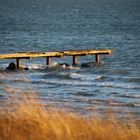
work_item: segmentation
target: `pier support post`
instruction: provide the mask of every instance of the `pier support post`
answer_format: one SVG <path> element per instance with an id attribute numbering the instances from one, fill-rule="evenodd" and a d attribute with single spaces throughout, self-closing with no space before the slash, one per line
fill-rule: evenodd
<path id="1" fill-rule="evenodd" d="M 48 56 L 46 58 L 46 64 L 49 65 L 51 64 L 51 58 L 52 57 Z"/>
<path id="2" fill-rule="evenodd" d="M 73 55 L 73 65 L 76 65 L 78 61 L 77 56 L 75 55 Z"/>
<path id="3" fill-rule="evenodd" d="M 100 62 L 100 55 L 99 54 L 95 54 L 95 60 L 96 62 Z"/>
<path id="4" fill-rule="evenodd" d="M 20 62 L 20 58 L 16 58 L 16 63 L 17 69 L 20 69 L 20 65 L 21 67 Z"/>

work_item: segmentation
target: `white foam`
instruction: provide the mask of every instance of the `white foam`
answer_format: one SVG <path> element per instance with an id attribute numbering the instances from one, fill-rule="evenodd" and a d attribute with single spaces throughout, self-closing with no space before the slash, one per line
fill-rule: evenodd
<path id="1" fill-rule="evenodd" d="M 140 107 L 140 104 L 138 103 L 134 103 L 135 108 L 136 107 Z"/>
<path id="2" fill-rule="evenodd" d="M 140 98 L 140 95 L 136 94 L 129 96 L 135 98 Z"/>
<path id="3" fill-rule="evenodd" d="M 70 73 L 69 76 L 70 78 L 75 79 L 80 79 L 81 75 L 77 73 Z"/>
<path id="4" fill-rule="evenodd" d="M 78 86 L 90 86 L 94 84 L 92 83 L 87 81 L 85 82 L 80 82 L 76 80 L 71 81 L 67 80 L 62 79 L 64 80 L 53 80 L 49 79 L 45 80 L 43 79 L 39 81 L 44 82 L 50 84 L 54 84 L 65 85 Z"/>
<path id="5" fill-rule="evenodd" d="M 100 75 L 87 75 L 76 73 L 70 73 L 70 78 L 75 79 L 79 79 L 85 81 L 85 80 L 88 81 L 98 80 L 102 78 L 104 76 Z"/>
<path id="6" fill-rule="evenodd" d="M 30 69 L 44 69 L 46 67 L 44 65 L 40 64 L 32 64 L 27 67 Z"/>
<path id="7" fill-rule="evenodd" d="M 49 68 L 55 67 L 59 67 L 72 69 L 80 69 L 80 68 L 75 66 L 69 65 L 71 66 L 66 66 L 66 64 L 60 64 L 57 62 L 52 63 L 49 67 L 48 65 Z"/>

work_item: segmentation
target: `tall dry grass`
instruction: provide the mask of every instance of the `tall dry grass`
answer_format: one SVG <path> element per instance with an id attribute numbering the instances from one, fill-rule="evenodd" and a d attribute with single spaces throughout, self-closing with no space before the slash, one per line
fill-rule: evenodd
<path id="1" fill-rule="evenodd" d="M 90 118 L 85 118 L 75 114 L 66 112 L 67 111 L 61 111 L 53 108 L 48 110 L 44 107 L 39 104 L 36 98 L 36 95 L 31 91 L 22 91 L 13 89 L 9 87 L 4 88 L 8 94 L 8 96 L 4 101 L 0 100 L 0 140 L 140 140 L 140 130 L 136 125 L 133 120 L 130 126 L 124 123 L 120 120 L 118 120 L 108 114 L 108 118 L 104 119 L 92 117 Z"/>

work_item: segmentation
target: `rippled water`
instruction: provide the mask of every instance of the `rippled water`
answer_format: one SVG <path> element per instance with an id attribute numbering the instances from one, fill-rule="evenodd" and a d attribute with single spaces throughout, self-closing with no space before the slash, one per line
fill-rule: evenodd
<path id="1" fill-rule="evenodd" d="M 5 53 L 21 51 L 39 51 L 75 49 L 92 49 L 109 48 L 113 50 L 112 54 L 108 56 L 101 56 L 101 63 L 98 64 L 94 62 L 94 56 L 84 56 L 78 57 L 78 67 L 69 66 L 71 67 L 57 66 L 55 62 L 72 64 L 72 57 L 54 58 L 50 67 L 45 66 L 45 58 L 34 58 L 30 60 L 23 60 L 22 64 L 31 68 L 29 71 L 11 72 L 5 72 L 9 75 L 8 78 L 1 76 L 0 79 L 0 88 L 1 98 L 5 97 L 3 89 L 4 85 L 17 86 L 23 89 L 30 87 L 37 91 L 42 103 L 45 104 L 54 103 L 58 106 L 63 107 L 70 107 L 83 114 L 90 114 L 95 108 L 100 110 L 101 112 L 105 109 L 109 108 L 121 114 L 123 111 L 130 110 L 138 119 L 140 114 L 140 32 L 140 4 L 139 0 L 89 0 L 58 0 L 29 0 L 31 1 L 23 0 L 18 1 L 14 0 L 1 0 L 0 4 L 0 49 L 1 53 Z M 0 74 L 5 74 L 3 69 L 13 60 L 0 60 Z M 87 63 L 90 67 L 81 67 L 81 63 Z M 28 82 L 23 79 L 22 74 L 26 77 Z"/>

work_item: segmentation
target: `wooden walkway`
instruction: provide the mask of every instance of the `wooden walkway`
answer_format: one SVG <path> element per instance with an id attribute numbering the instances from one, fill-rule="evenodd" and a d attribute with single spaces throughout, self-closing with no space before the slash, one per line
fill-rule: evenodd
<path id="1" fill-rule="evenodd" d="M 102 50 L 69 50 L 59 51 L 43 52 L 20 52 L 14 53 L 4 54 L 0 54 L 0 59 L 16 59 L 16 64 L 18 69 L 22 68 L 21 67 L 20 60 L 23 59 L 29 59 L 33 57 L 46 57 L 46 64 L 49 65 L 51 64 L 51 58 L 54 57 L 72 56 L 73 56 L 73 63 L 71 64 L 76 65 L 78 61 L 77 58 L 77 56 L 88 55 L 95 55 L 95 61 L 98 62 L 100 61 L 100 55 L 107 55 L 111 54 L 112 51 L 109 49 L 104 49 Z"/>

